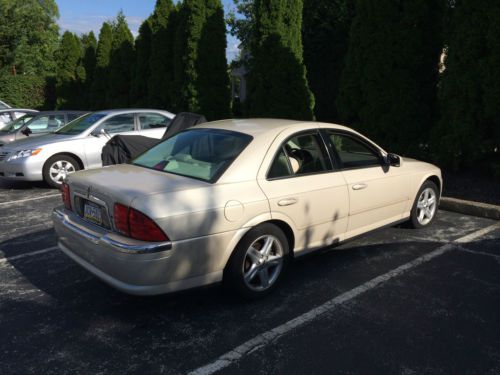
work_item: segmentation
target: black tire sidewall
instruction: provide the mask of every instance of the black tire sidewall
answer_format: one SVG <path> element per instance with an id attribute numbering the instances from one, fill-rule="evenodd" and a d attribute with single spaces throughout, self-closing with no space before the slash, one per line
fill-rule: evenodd
<path id="1" fill-rule="evenodd" d="M 233 252 L 224 271 L 223 281 L 226 287 L 230 288 L 241 296 L 247 299 L 255 299 L 263 297 L 272 292 L 280 282 L 285 271 L 288 265 L 290 252 L 288 240 L 282 230 L 276 225 L 269 223 L 265 223 L 251 229 L 240 241 Z M 271 287 L 263 291 L 256 291 L 249 288 L 244 282 L 242 268 L 247 250 L 252 243 L 258 238 L 265 235 L 273 235 L 280 241 L 283 251 L 283 266 L 277 279 Z"/>
<path id="2" fill-rule="evenodd" d="M 43 178 L 46 183 L 52 187 L 56 188 L 60 188 L 62 184 L 57 184 L 51 180 L 49 169 L 52 164 L 57 161 L 66 161 L 70 163 L 74 166 L 76 171 L 81 169 L 79 164 L 76 159 L 70 156 L 66 155 L 54 155 L 47 160 L 44 165 L 42 172 Z"/>
<path id="3" fill-rule="evenodd" d="M 435 183 L 429 180 L 428 180 L 423 183 L 418 192 L 415 199 L 411 212 L 410 219 L 410 223 L 412 227 L 418 229 L 427 227 L 433 223 L 437 215 L 439 203 L 440 196 L 439 191 Z M 418 220 L 417 208 L 418 200 L 423 190 L 428 188 L 433 189 L 436 195 L 437 202 L 436 203 L 437 207 L 433 217 L 430 222 L 424 225 L 420 224 Z"/>

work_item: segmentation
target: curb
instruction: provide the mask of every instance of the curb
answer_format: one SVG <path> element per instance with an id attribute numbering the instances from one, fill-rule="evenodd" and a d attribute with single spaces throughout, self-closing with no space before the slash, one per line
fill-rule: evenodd
<path id="1" fill-rule="evenodd" d="M 500 220 L 500 206 L 496 205 L 472 201 L 462 200 L 454 198 L 445 197 L 441 197 L 440 202 L 439 208 L 443 210 L 455 212 L 469 215 L 498 220 Z"/>

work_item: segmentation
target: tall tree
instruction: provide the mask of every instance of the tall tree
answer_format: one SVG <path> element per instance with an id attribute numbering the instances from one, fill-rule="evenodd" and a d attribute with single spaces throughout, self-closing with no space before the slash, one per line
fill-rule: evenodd
<path id="1" fill-rule="evenodd" d="M 82 49 L 79 38 L 71 32 L 67 31 L 63 35 L 61 41 L 60 46 L 56 53 L 57 66 L 56 71 L 56 93 L 57 97 L 56 106 L 58 108 L 68 108 L 76 105 L 77 99 L 81 94 L 77 89 L 78 86 L 81 79 L 81 72 L 78 68 L 82 57 Z"/>
<path id="2" fill-rule="evenodd" d="M 368 135 L 394 152 L 415 155 L 423 153 L 428 140 L 429 129 L 436 116 L 436 89 L 438 77 L 439 58 L 442 50 L 442 23 L 445 1 L 419 0 L 402 2 L 398 0 L 358 0 L 350 33 L 350 42 L 345 68 L 342 74 L 341 87 L 337 103 L 337 107 L 342 120 Z"/>
<path id="3" fill-rule="evenodd" d="M 58 8 L 54 0 L 26 0 L 22 1 L 8 0 L 0 0 L 0 71 L 22 74 L 35 75 L 44 77 L 54 74 L 55 68 L 54 53 L 58 47 L 59 29 L 56 22 L 59 16 Z"/>
<path id="4" fill-rule="evenodd" d="M 93 110 L 103 109 L 108 106 L 106 95 L 107 89 L 110 57 L 112 46 L 112 39 L 113 39 L 111 26 L 108 22 L 104 22 L 100 30 L 96 53 L 96 66 L 93 81 L 91 87 L 91 98 L 90 105 Z"/>
<path id="5" fill-rule="evenodd" d="M 230 34 L 238 38 L 242 44 L 243 48 L 247 48 L 251 45 L 255 28 L 255 0 L 232 0 L 235 6 L 235 10 L 230 10 L 228 14 L 227 21 L 230 28 Z"/>
<path id="6" fill-rule="evenodd" d="M 303 23 L 304 62 L 306 66 L 308 81 L 315 98 L 315 115 L 318 120 L 328 122 L 336 122 L 340 121 L 335 104 L 339 89 L 341 73 L 344 67 L 349 41 L 349 32 L 354 12 L 354 0 L 304 0 Z"/>
<path id="7" fill-rule="evenodd" d="M 139 29 L 139 34 L 135 42 L 135 50 L 136 54 L 133 78 L 131 85 L 131 101 L 133 105 L 141 107 L 147 106 L 148 102 L 148 83 L 151 77 L 150 61 L 151 59 L 152 35 L 151 24 L 151 19 L 147 18 L 141 25 Z"/>
<path id="8" fill-rule="evenodd" d="M 78 69 L 80 70 L 79 75 L 82 80 L 80 83 L 80 96 L 79 108 L 86 109 L 90 108 L 90 99 L 91 101 L 90 93 L 92 82 L 94 81 L 94 77 L 96 66 L 96 57 L 97 41 L 93 32 L 92 31 L 87 34 L 83 34 L 81 37 L 82 50 L 83 56 Z"/>
<path id="9" fill-rule="evenodd" d="M 210 120 L 217 120 L 231 117 L 231 99 L 229 78 L 226 54 L 227 41 L 226 40 L 226 27 L 224 19 L 224 11 L 220 0 L 206 0 L 206 20 L 203 27 L 198 46 L 197 67 L 197 80 L 196 84 L 199 97 L 199 110 Z"/>
<path id="10" fill-rule="evenodd" d="M 109 72 L 109 77 L 107 93 L 107 101 L 111 107 L 126 107 L 130 105 L 130 85 L 134 62 L 134 38 L 129 28 L 124 14 L 120 11 L 112 25 L 112 46 L 110 55 Z"/>
<path id="11" fill-rule="evenodd" d="M 433 150 L 439 162 L 457 168 L 464 165 L 471 165 L 488 154 L 493 155 L 495 149 L 500 150 L 500 5 L 499 1 L 459 0 L 451 10 L 450 22 L 447 29 L 445 69 L 443 73 L 440 92 L 441 119 L 433 134 Z"/>
<path id="12" fill-rule="evenodd" d="M 309 89 L 306 77 L 306 71 L 303 61 L 303 53 L 301 32 L 303 4 L 302 0 L 295 0 L 287 2 L 280 0 L 255 0 L 255 32 L 251 50 L 252 56 L 248 81 L 248 94 L 247 109 L 250 116 L 261 116 L 277 117 L 304 120 L 313 120 L 314 97 Z"/>
<path id="13" fill-rule="evenodd" d="M 196 63 L 198 52 L 198 45 L 205 20 L 205 0 L 184 0 L 179 9 L 176 38 L 174 46 L 174 86 L 177 95 L 173 99 L 173 108 L 175 112 L 186 111 L 199 112 L 198 93 L 196 86 L 197 78 Z"/>
<path id="14" fill-rule="evenodd" d="M 175 35 L 175 17 L 176 9 L 171 0 L 158 0 L 151 18 L 152 44 L 150 62 L 150 67 L 151 73 L 148 82 L 148 101 L 150 106 L 162 108 L 170 110 L 172 105 L 171 97 L 173 81 L 173 46 Z"/>

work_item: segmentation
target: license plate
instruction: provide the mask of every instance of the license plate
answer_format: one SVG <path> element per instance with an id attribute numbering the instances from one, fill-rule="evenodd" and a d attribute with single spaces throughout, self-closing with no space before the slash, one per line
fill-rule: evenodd
<path id="1" fill-rule="evenodd" d="M 89 203 L 85 203 L 84 206 L 84 218 L 87 220 L 99 225 L 102 225 L 102 217 L 101 208 L 95 205 Z"/>

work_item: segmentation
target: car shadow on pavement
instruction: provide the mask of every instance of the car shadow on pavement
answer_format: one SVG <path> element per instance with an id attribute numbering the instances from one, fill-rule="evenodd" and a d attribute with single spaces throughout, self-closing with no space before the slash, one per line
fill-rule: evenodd
<path id="1" fill-rule="evenodd" d="M 103 366 L 111 372 L 123 372 L 132 365 L 135 371 L 156 372 L 160 363 L 174 373 L 183 372 L 201 365 L 258 334 L 285 322 L 343 293 L 441 246 L 442 242 L 408 240 L 357 245 L 354 241 L 334 250 L 327 249 L 294 261 L 275 292 L 262 300 L 243 301 L 219 286 L 215 286 L 162 296 L 140 297 L 126 295 L 111 288 L 74 263 L 58 250 L 46 254 L 15 260 L 2 270 L 3 277 L 8 279 L 8 286 L 2 288 L 0 314 L 3 318 L 0 324 L 4 339 L 0 347 L 0 352 L 17 337 L 16 346 L 23 345 L 19 350 L 40 366 L 39 371 L 61 368 L 94 372 Z M 475 248 L 490 247 L 498 238 L 473 242 Z M 22 362 L 17 352 L 9 356 L 9 362 Z"/>

